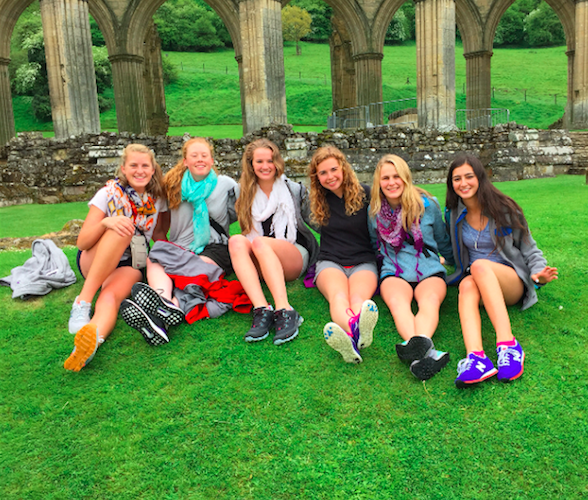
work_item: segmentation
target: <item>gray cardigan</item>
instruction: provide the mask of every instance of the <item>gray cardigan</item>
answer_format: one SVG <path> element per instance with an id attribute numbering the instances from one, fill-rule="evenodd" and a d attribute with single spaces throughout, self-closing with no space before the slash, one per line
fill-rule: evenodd
<path id="1" fill-rule="evenodd" d="M 285 182 L 293 198 L 296 211 L 297 225 L 297 229 L 304 242 L 304 247 L 308 249 L 309 253 L 309 266 L 315 263 L 318 257 L 319 251 L 319 245 L 316 238 L 308 226 L 311 223 L 310 218 L 310 205 L 308 197 L 308 192 L 305 186 L 286 178 Z"/>
<path id="2" fill-rule="evenodd" d="M 502 249 L 497 250 L 501 257 L 509 263 L 523 282 L 525 287 L 525 291 L 523 296 L 521 310 L 525 310 L 533 305 L 538 301 L 535 285 L 530 275 L 540 272 L 547 264 L 542 252 L 530 234 L 518 229 L 507 228 L 511 231 L 504 238 L 504 245 Z M 445 279 L 448 285 L 457 285 L 465 275 L 469 265 L 469 253 L 463 242 L 463 221 L 467 212 L 466 208 L 460 200 L 457 208 L 446 212 L 446 224 L 450 236 L 455 263 L 455 271 Z M 489 218 L 489 229 L 492 240 L 495 245 L 497 241 L 496 232 L 496 224 L 494 219 Z"/>

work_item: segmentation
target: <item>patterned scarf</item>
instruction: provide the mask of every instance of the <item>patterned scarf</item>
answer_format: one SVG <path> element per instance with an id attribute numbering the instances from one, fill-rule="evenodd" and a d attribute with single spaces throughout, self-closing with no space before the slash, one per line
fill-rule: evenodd
<path id="1" fill-rule="evenodd" d="M 157 212 L 154 201 L 146 192 L 141 196 L 129 185 L 123 188 L 118 178 L 114 180 L 109 180 L 106 184 L 108 203 L 108 216 L 125 216 L 131 219 L 135 225 L 137 229 L 144 233 L 152 229 L 154 225 L 154 216 Z"/>
<path id="2" fill-rule="evenodd" d="M 398 263 L 397 256 L 400 251 L 404 246 L 404 242 L 408 240 L 409 244 L 413 245 L 416 251 L 416 257 L 417 261 L 415 269 L 418 283 L 422 274 L 418 269 L 418 259 L 422 252 L 424 244 L 420 226 L 413 221 L 409 234 L 404 229 L 402 223 L 402 208 L 400 204 L 393 210 L 386 199 L 383 199 L 381 209 L 376 218 L 378 236 L 380 240 L 389 244 L 394 250 L 395 254 L 394 263 L 396 270 L 395 276 L 398 277 L 403 271 Z M 386 255 L 390 258 L 385 245 L 383 245 Z"/>
<path id="3" fill-rule="evenodd" d="M 208 208 L 206 204 L 206 200 L 214 190 L 217 184 L 217 176 L 212 168 L 207 177 L 199 181 L 195 181 L 188 169 L 184 174 L 181 185 L 182 201 L 187 201 L 191 203 L 193 207 L 193 229 L 194 239 L 190 246 L 190 250 L 197 254 L 201 253 L 210 240 L 210 225 Z"/>

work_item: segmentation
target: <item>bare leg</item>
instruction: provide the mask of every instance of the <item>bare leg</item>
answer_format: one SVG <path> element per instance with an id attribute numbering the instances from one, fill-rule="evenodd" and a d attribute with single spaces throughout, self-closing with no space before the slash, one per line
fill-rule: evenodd
<path id="1" fill-rule="evenodd" d="M 408 340 L 416 335 L 416 331 L 415 318 L 412 312 L 411 305 L 413 297 L 413 290 L 411 285 L 401 278 L 391 277 L 387 277 L 382 282 L 380 286 L 380 292 L 382 297 L 389 308 L 393 317 L 398 332 L 404 340 Z"/>
<path id="2" fill-rule="evenodd" d="M 444 280 L 438 277 L 430 277 L 418 284 L 414 292 L 415 299 L 418 305 L 418 312 L 415 318 L 415 331 L 418 335 L 425 336 L 432 338 L 438 325 L 439 319 L 439 309 L 446 295 L 447 286 Z"/>
<path id="3" fill-rule="evenodd" d="M 229 249 L 234 271 L 244 290 L 248 296 L 252 303 L 254 308 L 263 307 L 267 307 L 268 303 L 262 290 L 259 272 L 254 259 L 251 242 L 244 235 L 234 235 L 229 240 Z"/>
<path id="4" fill-rule="evenodd" d="M 483 259 L 478 259 L 471 266 L 471 276 L 465 278 L 460 285 L 459 304 L 460 319 L 467 352 L 483 350 L 481 331 L 481 322 L 479 308 L 482 302 L 496 331 L 497 342 L 513 340 L 512 331 L 507 309 L 507 305 L 516 304 L 521 298 L 524 291 L 524 285 L 514 270 L 508 266 Z"/>
<path id="5" fill-rule="evenodd" d="M 95 312 L 90 322 L 98 327 L 98 337 L 105 340 L 110 334 L 114 328 L 118 313 L 119 308 L 123 300 L 130 295 L 131 289 L 134 284 L 141 280 L 141 272 L 131 267 L 124 267 L 116 269 L 105 281 L 95 305 Z"/>
<path id="6" fill-rule="evenodd" d="M 350 307 L 354 314 L 358 314 L 360 311 L 363 303 L 367 300 L 372 298 L 376 290 L 378 278 L 376 274 L 367 270 L 354 273 L 349 279 L 349 287 Z"/>
<path id="7" fill-rule="evenodd" d="M 115 270 L 125 250 L 130 244 L 131 236 L 125 237 L 118 235 L 114 230 L 106 230 L 96 245 L 87 251 L 83 251 L 80 260 L 80 266 L 83 273 L 86 277 L 82 290 L 79 295 L 79 301 L 92 302 L 97 292 L 104 282 Z"/>
<path id="8" fill-rule="evenodd" d="M 288 300 L 285 282 L 294 280 L 298 278 L 302 270 L 303 263 L 301 254 L 294 245 L 286 241 L 263 237 L 258 237 L 252 243 L 252 249 L 261 271 L 261 273 L 274 299 L 276 310 L 282 309 L 286 309 L 290 307 Z"/>
<path id="9" fill-rule="evenodd" d="M 154 263 L 149 259 L 147 259 L 147 280 L 149 285 L 163 297 L 171 301 L 176 305 L 179 305 L 177 299 L 172 297 L 173 287 L 173 282 L 166 273 L 162 265 L 158 263 Z"/>
<path id="10" fill-rule="evenodd" d="M 328 268 L 321 271 L 316 280 L 317 287 L 328 301 L 329 305 L 331 319 L 346 332 L 349 333 L 349 324 L 348 326 L 349 317 L 346 311 L 350 308 L 349 281 L 346 276 L 341 270 L 333 268 Z"/>

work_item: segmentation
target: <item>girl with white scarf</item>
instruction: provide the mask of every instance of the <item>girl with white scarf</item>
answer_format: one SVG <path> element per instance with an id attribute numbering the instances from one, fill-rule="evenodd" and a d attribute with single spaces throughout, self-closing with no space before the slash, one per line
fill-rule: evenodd
<path id="1" fill-rule="evenodd" d="M 235 273 L 254 306 L 252 328 L 244 335 L 247 342 L 261 341 L 267 337 L 271 328 L 275 326 L 274 344 L 279 345 L 295 338 L 303 318 L 289 305 L 285 282 L 297 279 L 302 275 L 317 252 L 318 243 L 302 219 L 301 213 L 309 214 L 305 187 L 288 180 L 284 174 L 284 162 L 276 145 L 266 139 L 258 139 L 246 147 L 242 160 L 242 173 L 240 181 L 240 195 L 235 206 L 242 233 L 229 239 L 229 249 Z M 268 287 L 275 302 L 275 310 L 269 304 L 260 285 L 262 277 Z"/>

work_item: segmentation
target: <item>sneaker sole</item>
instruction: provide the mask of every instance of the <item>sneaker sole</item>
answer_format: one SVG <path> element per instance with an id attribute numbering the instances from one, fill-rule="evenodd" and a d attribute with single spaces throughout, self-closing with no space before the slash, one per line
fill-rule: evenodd
<path id="1" fill-rule="evenodd" d="M 78 372 L 92 359 L 96 352 L 99 344 L 96 325 L 88 324 L 81 328 L 76 334 L 74 341 L 75 348 L 64 363 L 64 368 L 71 371 Z"/>
<path id="2" fill-rule="evenodd" d="M 377 305 L 372 300 L 367 300 L 362 305 L 358 326 L 359 330 L 358 348 L 363 349 L 369 347 L 373 341 L 373 331 L 378 320 L 379 316 Z"/>
<path id="3" fill-rule="evenodd" d="M 412 363 L 414 361 L 420 360 L 426 357 L 430 351 L 434 346 L 432 340 L 426 337 L 416 336 L 410 339 L 406 345 L 396 344 L 396 352 L 400 360 Z"/>
<path id="4" fill-rule="evenodd" d="M 184 320 L 184 314 L 181 309 L 166 303 L 158 293 L 150 287 L 142 282 L 139 282 L 132 286 L 131 295 L 134 301 L 147 313 L 157 317 L 169 326 L 175 326 L 181 324 Z"/>
<path id="5" fill-rule="evenodd" d="M 358 364 L 362 362 L 362 359 L 359 353 L 357 353 L 353 347 L 353 343 L 352 339 L 340 326 L 335 323 L 328 323 L 323 330 L 325 340 L 331 348 L 340 353 L 346 363 L 353 363 Z"/>
<path id="6" fill-rule="evenodd" d="M 411 373 L 417 378 L 422 381 L 428 380 L 438 373 L 447 365 L 450 360 L 450 353 L 446 353 L 438 359 L 435 359 L 431 357 L 427 357 L 423 359 L 415 361 L 411 364 L 410 369 Z"/>
<path id="7" fill-rule="evenodd" d="M 247 335 L 243 339 L 247 342 L 254 342 L 261 341 L 265 339 L 269 336 L 269 330 L 262 336 L 255 337 Z"/>
<path id="8" fill-rule="evenodd" d="M 495 368 L 489 372 L 485 373 L 483 376 L 478 379 L 470 381 L 463 381 L 456 378 L 455 383 L 456 387 L 460 388 L 464 388 L 473 386 L 486 380 L 497 374 L 498 370 Z"/>
<path id="9" fill-rule="evenodd" d="M 150 345 L 158 346 L 169 342 L 169 338 L 165 332 L 157 325 L 140 309 L 136 307 L 137 305 L 128 299 L 123 301 L 120 308 L 120 313 L 126 324 L 140 333 Z"/>
<path id="10" fill-rule="evenodd" d="M 294 339 L 298 335 L 299 331 L 299 326 L 303 323 L 304 319 L 300 316 L 299 316 L 297 328 L 293 334 L 286 338 L 274 339 L 273 341 L 274 345 L 281 345 Z"/>
<path id="11" fill-rule="evenodd" d="M 503 383 L 508 383 L 515 380 L 519 378 L 523 375 L 524 371 L 524 369 L 525 353 L 523 351 L 523 354 L 521 364 L 521 370 L 518 374 L 513 377 L 508 378 L 506 377 L 502 378 L 498 377 L 498 380 Z"/>

